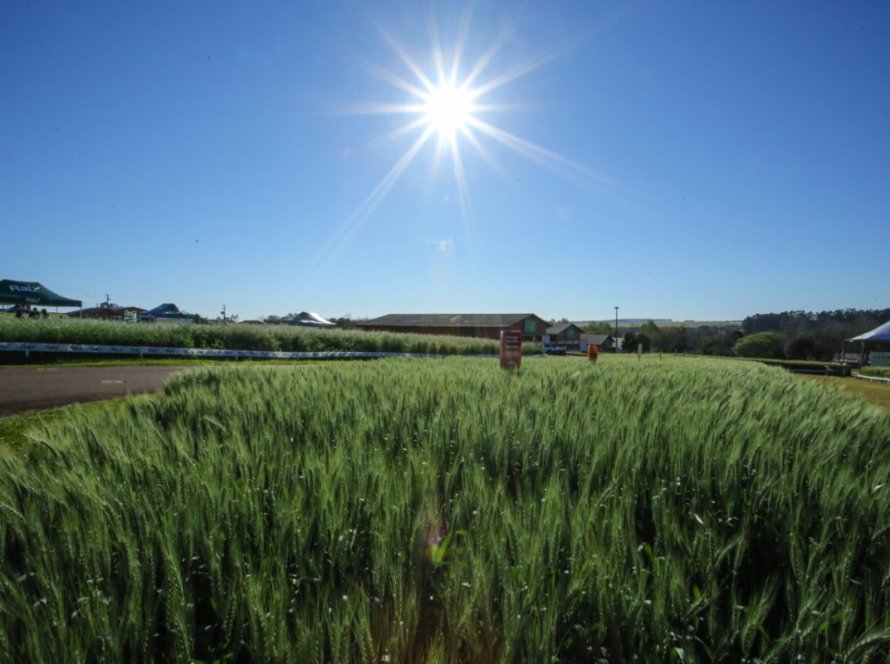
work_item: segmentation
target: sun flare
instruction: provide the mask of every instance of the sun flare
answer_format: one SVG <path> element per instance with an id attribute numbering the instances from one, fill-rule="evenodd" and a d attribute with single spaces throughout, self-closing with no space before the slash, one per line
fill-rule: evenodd
<path id="1" fill-rule="evenodd" d="M 401 116 L 409 119 L 382 138 L 387 141 L 398 141 L 409 135 L 414 136 L 403 153 L 332 237 L 320 260 L 326 260 L 370 215 L 429 143 L 436 143 L 433 163 L 437 165 L 444 158 L 450 160 L 462 219 L 470 233 L 474 217 L 464 161 L 467 147 L 497 171 L 502 172 L 494 153 L 489 151 L 488 146 L 504 148 L 584 186 L 592 182 L 607 182 L 608 178 L 578 163 L 494 124 L 493 116 L 517 106 L 491 101 L 492 94 L 543 66 L 563 50 L 557 46 L 532 59 L 500 67 L 494 64 L 510 32 L 507 28 L 486 48 L 482 48 L 475 57 L 467 58 L 465 51 L 468 42 L 469 13 L 462 22 L 460 33 L 449 49 L 443 49 L 435 22 L 430 23 L 431 65 L 424 66 L 396 40 L 384 34 L 402 66 L 395 69 L 369 64 L 370 70 L 401 94 L 401 100 L 362 103 L 344 109 L 347 114 Z"/>
<path id="2" fill-rule="evenodd" d="M 472 91 L 445 82 L 429 91 L 423 98 L 422 107 L 426 123 L 436 131 L 441 138 L 450 138 L 467 127 L 468 122 L 472 119 L 472 114 L 476 107 L 473 101 L 474 95 Z"/>

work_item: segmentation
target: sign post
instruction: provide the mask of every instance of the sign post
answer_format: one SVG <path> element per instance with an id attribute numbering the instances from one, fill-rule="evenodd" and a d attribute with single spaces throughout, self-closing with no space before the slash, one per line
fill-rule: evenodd
<path id="1" fill-rule="evenodd" d="M 500 365 L 503 370 L 515 370 L 520 368 L 521 362 L 522 332 L 515 330 L 502 330 L 500 333 Z"/>

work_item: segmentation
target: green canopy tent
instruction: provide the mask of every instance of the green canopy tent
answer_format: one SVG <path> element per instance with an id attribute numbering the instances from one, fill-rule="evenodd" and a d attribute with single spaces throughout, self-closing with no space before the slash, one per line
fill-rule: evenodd
<path id="1" fill-rule="evenodd" d="M 66 298 L 48 289 L 38 282 L 29 282 L 9 280 L 0 280 L 0 304 L 19 304 L 41 306 L 81 307 L 83 301 Z"/>

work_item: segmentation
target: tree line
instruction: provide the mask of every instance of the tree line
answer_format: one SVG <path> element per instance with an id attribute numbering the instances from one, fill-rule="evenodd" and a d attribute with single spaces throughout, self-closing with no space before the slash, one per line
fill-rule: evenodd
<path id="1" fill-rule="evenodd" d="M 843 341 L 872 329 L 890 320 L 890 308 L 884 309 L 848 309 L 818 312 L 796 311 L 752 315 L 745 318 L 739 326 L 704 325 L 691 327 L 668 325 L 659 326 L 650 321 L 638 327 L 624 326 L 619 329 L 623 348 L 634 353 L 641 343 L 644 352 L 664 352 L 806 360 L 830 360 L 841 352 Z M 593 334 L 614 334 L 614 328 L 603 322 L 587 326 L 586 331 Z"/>
<path id="2" fill-rule="evenodd" d="M 791 311 L 774 314 L 759 314 L 745 318 L 741 324 L 745 342 L 736 353 L 743 354 L 758 350 L 772 352 L 768 357 L 800 359 L 829 360 L 841 352 L 844 340 L 866 332 L 890 320 L 890 309 L 848 309 L 818 312 Z"/>

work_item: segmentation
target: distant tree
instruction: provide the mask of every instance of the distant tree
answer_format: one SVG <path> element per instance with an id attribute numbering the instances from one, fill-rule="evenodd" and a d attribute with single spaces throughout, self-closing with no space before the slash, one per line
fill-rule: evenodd
<path id="1" fill-rule="evenodd" d="M 802 335 L 796 337 L 785 345 L 785 354 L 787 358 L 805 360 L 810 359 L 814 359 L 814 352 L 816 345 L 815 339 L 810 335 Z"/>
<path id="2" fill-rule="evenodd" d="M 780 334 L 783 338 L 783 346 L 789 357 L 809 356 L 818 359 L 830 359 L 840 348 L 844 340 L 873 328 L 890 319 L 890 309 L 859 310 L 854 308 L 820 312 L 790 311 L 749 316 L 742 321 L 742 331 L 748 335 L 760 332 L 770 331 Z"/>
<path id="3" fill-rule="evenodd" d="M 660 332 L 660 328 L 656 325 L 654 321 L 649 320 L 640 327 L 640 333 L 647 335 L 650 339 L 654 339 L 658 336 Z"/>
<path id="4" fill-rule="evenodd" d="M 601 334 L 610 335 L 614 333 L 614 328 L 609 322 L 593 322 L 584 327 L 585 334 Z"/>
<path id="5" fill-rule="evenodd" d="M 785 349 L 785 356 L 790 359 L 813 360 L 831 360 L 834 354 L 834 350 L 829 343 L 810 334 L 806 334 L 796 337 L 786 344 Z"/>
<path id="6" fill-rule="evenodd" d="M 702 328 L 703 332 L 695 337 L 692 343 L 692 352 L 705 355 L 732 355 L 734 345 L 741 336 L 741 332 L 735 329 L 722 329 Z"/>
<path id="7" fill-rule="evenodd" d="M 775 332 L 758 332 L 741 337 L 736 343 L 734 347 L 734 352 L 741 357 L 764 358 L 783 358 L 783 339 L 781 335 Z"/>
<path id="8" fill-rule="evenodd" d="M 637 336 L 637 342 L 643 342 L 643 352 L 648 352 L 653 349 L 662 350 L 659 344 L 661 333 L 661 329 L 656 325 L 654 321 L 650 320 L 640 326 Z"/>
<path id="9" fill-rule="evenodd" d="M 657 336 L 652 341 L 654 350 L 662 352 L 687 352 L 688 348 L 687 329 L 677 326 L 666 327 L 660 328 Z"/>
<path id="10" fill-rule="evenodd" d="M 636 333 L 632 332 L 627 332 L 624 336 L 622 342 L 622 347 L 623 351 L 627 353 L 631 353 L 636 352 L 637 345 L 638 341 L 638 337 Z"/>
<path id="11" fill-rule="evenodd" d="M 767 331 L 779 331 L 782 327 L 782 319 L 787 314 L 754 314 L 756 315 L 746 317 L 742 322 L 742 332 L 747 335 Z"/>
<path id="12" fill-rule="evenodd" d="M 643 353 L 651 351 L 652 342 L 649 336 L 641 332 L 629 332 L 624 335 L 622 347 L 626 353 L 636 353 L 639 345 L 642 344 L 642 349 Z"/>

